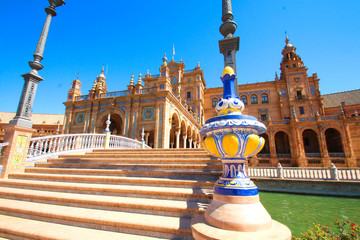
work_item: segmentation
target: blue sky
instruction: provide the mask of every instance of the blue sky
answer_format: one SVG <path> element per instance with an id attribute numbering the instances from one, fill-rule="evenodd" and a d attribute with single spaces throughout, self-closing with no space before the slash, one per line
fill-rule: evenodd
<path id="1" fill-rule="evenodd" d="M 171 59 L 173 44 L 175 45 L 175 61 L 184 60 L 187 69 L 193 69 L 200 61 L 208 88 L 221 86 L 220 76 L 223 69 L 223 57 L 219 54 L 218 40 L 222 39 L 219 29 L 221 22 L 221 0 L 198 1 L 194 0 L 170 1 L 161 0 L 147 1 L 120 1 L 116 0 L 94 1 L 83 1 L 65 0 L 67 5 L 57 8 L 58 15 L 52 21 L 42 63 L 45 68 L 38 72 L 45 80 L 39 84 L 33 108 L 33 113 L 46 113 L 63 114 L 66 97 L 71 84 L 78 74 L 82 84 L 82 94 L 87 94 L 103 65 L 105 65 L 108 90 L 113 91 L 125 90 L 130 80 L 131 74 L 145 74 L 148 69 L 154 74 L 158 73 L 164 53 Z M 275 71 L 279 72 L 279 65 L 282 57 L 281 52 L 284 46 L 284 32 L 287 31 L 289 38 L 308 69 L 308 74 L 318 73 L 322 94 L 359 89 L 360 76 L 357 72 L 360 54 L 360 29 L 359 0 L 292 0 L 232 0 L 234 19 L 238 27 L 235 36 L 240 36 L 240 49 L 237 55 L 238 84 L 274 81 Z M 45 0 L 30 1 L 18 0 L 16 1 L 2 1 L 0 11 L 0 23 L 1 27 L 0 44 L 2 48 L 0 62 L 0 111 L 16 111 L 24 81 L 21 75 L 29 72 L 30 68 L 27 62 L 31 60 L 46 16 L 44 9 L 49 3 Z"/>

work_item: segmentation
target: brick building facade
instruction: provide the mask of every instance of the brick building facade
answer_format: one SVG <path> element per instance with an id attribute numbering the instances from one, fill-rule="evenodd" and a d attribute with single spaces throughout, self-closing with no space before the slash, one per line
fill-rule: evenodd
<path id="1" fill-rule="evenodd" d="M 308 75 L 307 69 L 302 60 L 296 52 L 296 48 L 286 38 L 286 44 L 282 52 L 283 57 L 280 66 L 280 77 L 276 73 L 274 81 L 250 84 L 238 85 L 239 96 L 246 106 L 244 114 L 255 116 L 267 126 L 268 130 L 263 136 L 266 140 L 265 148 L 256 156 L 250 159 L 250 166 L 276 166 L 279 162 L 284 166 L 329 167 L 333 162 L 339 167 L 356 167 L 360 158 L 360 118 L 357 113 L 360 109 L 360 90 L 325 95 L 321 95 L 317 74 Z M 66 108 L 63 133 L 101 133 L 105 128 L 105 122 L 109 113 L 111 114 L 111 133 L 141 140 L 141 129 L 145 129 L 145 142 L 153 148 L 189 148 L 200 147 L 202 139 L 199 134 L 199 130 L 206 120 L 215 116 L 215 107 L 222 95 L 222 88 L 207 88 L 202 70 L 199 65 L 195 69 L 185 70 L 184 62 L 177 63 L 173 61 L 168 62 L 165 56 L 158 75 L 153 75 L 148 72 L 143 79 L 140 74 L 136 84 L 132 76 L 126 90 L 115 92 L 107 92 L 106 79 L 103 71 L 96 79 L 92 88 L 87 95 L 81 95 L 81 83 L 78 79 L 74 80 L 65 103 Z"/>

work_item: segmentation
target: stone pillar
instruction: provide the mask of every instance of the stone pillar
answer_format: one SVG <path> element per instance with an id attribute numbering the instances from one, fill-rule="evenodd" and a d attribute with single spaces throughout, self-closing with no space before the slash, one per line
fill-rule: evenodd
<path id="1" fill-rule="evenodd" d="M 269 138 L 270 154 L 270 158 L 273 159 L 277 158 L 276 148 L 275 141 L 275 137 L 273 132 L 270 132 L 269 134 Z"/>
<path id="2" fill-rule="evenodd" d="M 300 130 L 296 124 L 292 124 L 293 132 L 293 133 L 295 137 L 295 143 L 297 155 L 296 158 L 296 163 L 298 167 L 307 167 L 307 161 L 304 148 L 303 143 L 302 137 L 300 133 Z M 290 150 L 292 150 L 291 152 L 293 153 L 293 149 Z M 292 158 L 294 158 L 293 155 Z"/>
<path id="3" fill-rule="evenodd" d="M 326 167 L 330 167 L 331 165 L 331 160 L 330 160 L 328 151 L 326 141 L 325 135 L 323 130 L 321 126 L 319 137 L 320 141 L 319 140 L 321 154 L 323 166 Z"/>
<path id="4" fill-rule="evenodd" d="M 145 132 L 145 141 L 146 145 L 149 145 L 149 140 L 148 142 L 149 138 L 150 133 L 149 132 Z"/>
<path id="5" fill-rule="evenodd" d="M 180 145 L 180 134 L 181 134 L 180 130 L 179 130 L 175 132 L 176 138 L 176 148 L 178 149 Z"/>
<path id="6" fill-rule="evenodd" d="M 155 109 L 155 125 L 154 140 L 154 144 L 153 148 L 158 148 L 159 131 L 159 124 L 160 126 L 159 119 L 159 105 L 158 103 Z"/>
<path id="7" fill-rule="evenodd" d="M 195 240 L 235 239 L 244 239 L 291 240 L 291 231 L 284 225 L 272 219 L 261 203 L 256 185 L 251 181 L 246 172 L 246 166 L 247 158 L 255 155 L 261 150 L 264 139 L 258 136 L 266 131 L 265 125 L 255 120 L 252 116 L 242 115 L 244 108 L 243 103 L 234 96 L 234 91 L 231 87 L 236 77 L 233 69 L 227 66 L 223 72 L 222 81 L 224 85 L 224 95 L 221 101 L 216 107 L 216 111 L 220 116 L 211 119 L 200 129 L 200 134 L 205 137 L 204 143 L 206 151 L 210 154 L 221 158 L 223 169 L 223 173 L 215 184 L 214 189 L 213 199 L 205 212 L 204 216 L 198 216 L 192 219 L 191 224 L 193 236 Z M 235 119 L 242 124 L 234 123 Z M 250 118 L 252 122 L 246 123 Z M 230 92 L 226 97 L 225 92 Z M 232 111 L 235 107 L 237 111 Z M 226 113 L 231 112 L 231 115 Z"/>
<path id="8" fill-rule="evenodd" d="M 1 178 L 8 178 L 9 173 L 23 173 L 25 169 L 26 161 L 29 147 L 32 135 L 36 130 L 29 128 L 18 126 L 6 126 L 5 131 L 4 142 L 8 142 L 8 146 L 3 149 L 2 154 L 2 162 L 3 168 L 1 174 Z"/>
<path id="9" fill-rule="evenodd" d="M 187 137 L 188 136 L 183 136 L 183 140 L 184 144 L 183 148 L 187 149 L 186 148 L 187 144 L 186 145 Z"/>
<path id="10" fill-rule="evenodd" d="M 191 138 L 190 140 L 189 138 L 189 146 L 190 150 L 192 147 L 192 143 L 193 143 Z"/>
<path id="11" fill-rule="evenodd" d="M 343 142 L 347 143 L 345 145 L 343 144 L 344 154 L 345 152 L 346 162 L 348 167 L 357 167 L 357 161 L 355 157 L 351 140 L 350 129 L 349 131 L 349 126 L 348 124 L 344 122 L 343 127 L 343 132 L 345 133 L 345 137 Z"/>

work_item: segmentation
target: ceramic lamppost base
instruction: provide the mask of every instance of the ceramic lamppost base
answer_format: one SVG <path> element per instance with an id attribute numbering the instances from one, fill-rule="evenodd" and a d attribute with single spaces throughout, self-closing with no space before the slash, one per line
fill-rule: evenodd
<path id="1" fill-rule="evenodd" d="M 214 194 L 213 200 L 207 209 L 205 215 L 192 219 L 192 228 L 193 236 L 196 240 L 207 239 L 262 239 L 271 239 L 284 240 L 291 239 L 291 231 L 284 225 L 271 219 L 271 217 L 259 200 L 259 195 L 251 196 L 227 196 L 218 194 Z"/>
<path id="2" fill-rule="evenodd" d="M 272 220 L 270 228 L 262 231 L 250 232 L 235 231 L 218 228 L 213 226 L 209 224 L 205 221 L 204 214 L 193 219 L 191 223 L 192 231 L 193 236 L 195 240 L 248 240 L 291 240 L 291 233 L 289 229 L 284 225 L 276 221 Z"/>

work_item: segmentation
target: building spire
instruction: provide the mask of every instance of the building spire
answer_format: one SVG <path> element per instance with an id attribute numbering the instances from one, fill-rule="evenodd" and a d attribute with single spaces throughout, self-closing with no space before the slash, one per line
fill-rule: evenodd
<path id="1" fill-rule="evenodd" d="M 167 64 L 167 60 L 168 60 L 166 56 L 166 51 L 165 54 L 162 60 L 163 60 L 163 65 L 166 65 Z"/>
<path id="2" fill-rule="evenodd" d="M 131 75 L 130 85 L 132 85 L 133 87 L 134 83 L 134 74 Z"/>
<path id="3" fill-rule="evenodd" d="M 173 43 L 173 52 L 172 61 L 174 61 L 175 52 L 175 48 Z"/>
<path id="4" fill-rule="evenodd" d="M 142 84 L 141 72 L 140 74 L 139 72 L 139 76 L 138 79 L 137 84 Z"/>

